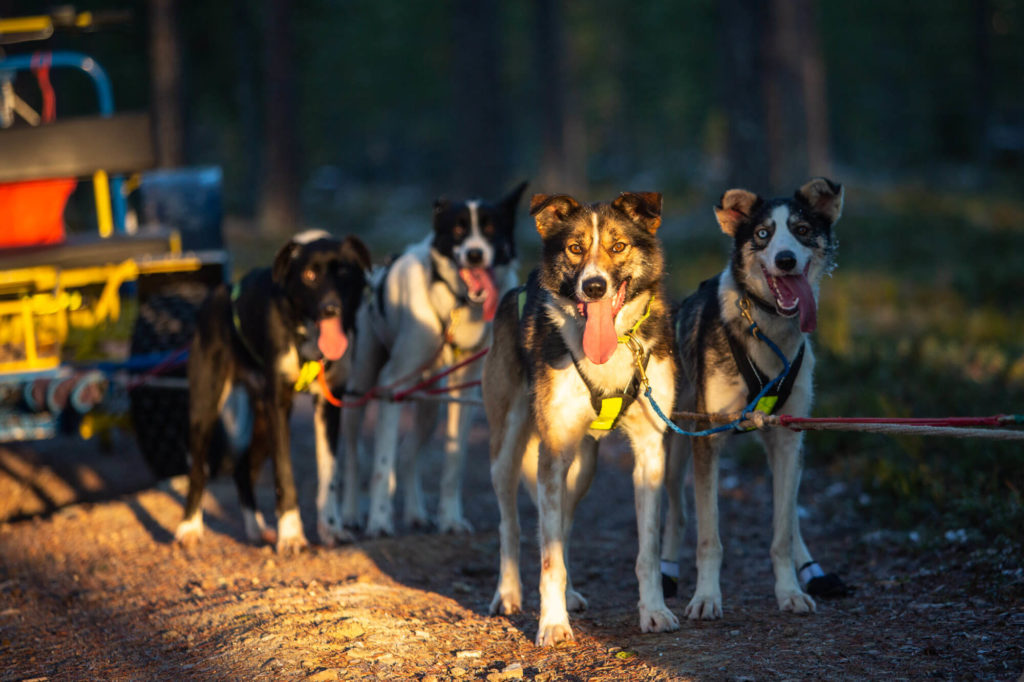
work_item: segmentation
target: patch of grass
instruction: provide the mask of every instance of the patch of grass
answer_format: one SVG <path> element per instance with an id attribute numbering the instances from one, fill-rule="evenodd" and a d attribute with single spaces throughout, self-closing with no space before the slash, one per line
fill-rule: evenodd
<path id="1" fill-rule="evenodd" d="M 910 187 L 878 193 L 848 186 L 846 213 L 836 228 L 841 244 L 836 273 L 822 283 L 818 330 L 814 339 L 817 357 L 815 416 L 965 416 L 1024 412 L 1024 212 L 1024 202 L 1003 196 L 957 195 Z M 1019 541 L 1019 530 L 1024 524 L 1024 448 L 1017 444 L 989 440 L 883 436 L 819 431 L 807 435 L 809 464 L 831 467 L 837 477 L 859 479 L 874 502 L 864 508 L 881 527 L 971 528 L 990 539 L 1002 537 Z M 680 298 L 724 266 L 729 243 L 709 216 L 688 229 L 679 241 L 668 241 L 669 287 Z M 762 466 L 760 457 L 742 457 Z"/>

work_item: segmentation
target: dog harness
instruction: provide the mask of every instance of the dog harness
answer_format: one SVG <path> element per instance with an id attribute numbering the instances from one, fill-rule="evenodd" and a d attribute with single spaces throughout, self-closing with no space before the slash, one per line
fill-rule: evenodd
<path id="1" fill-rule="evenodd" d="M 264 366 L 263 360 L 257 353 L 242 330 L 241 323 L 236 304 L 241 292 L 241 283 L 235 283 L 232 288 L 230 297 L 233 328 L 242 345 L 250 356 L 260 367 Z M 294 390 L 298 392 L 306 391 L 323 371 L 323 363 L 319 361 L 307 361 L 301 365 L 298 377 L 294 385 Z"/>
<path id="2" fill-rule="evenodd" d="M 615 429 L 622 415 L 638 397 L 645 379 L 644 373 L 651 357 L 636 337 L 636 333 L 643 322 L 649 317 L 654 299 L 653 293 L 642 315 L 628 332 L 618 337 L 618 342 L 626 345 L 636 358 L 636 368 L 628 386 L 622 391 L 609 394 L 601 390 L 590 381 L 584 373 L 578 359 L 570 352 L 570 356 L 579 375 L 590 394 L 591 405 L 597 415 L 596 419 L 591 422 L 589 428 L 596 430 L 611 430 Z M 520 287 L 517 296 L 519 318 L 522 319 L 527 297 L 526 287 Z"/>
<path id="3" fill-rule="evenodd" d="M 757 365 L 746 351 L 742 343 L 726 329 L 725 334 L 729 344 L 734 361 L 748 389 L 746 400 L 749 405 L 762 390 L 772 380 Z M 754 410 L 769 415 L 782 408 L 790 396 L 804 358 L 806 342 L 803 342 L 790 365 L 789 371 L 784 378 L 768 391 L 754 406 Z M 740 310 L 754 324 L 749 314 L 749 302 L 745 308 L 741 302 Z M 754 427 L 746 429 L 737 429 L 743 432 L 752 431 Z"/>

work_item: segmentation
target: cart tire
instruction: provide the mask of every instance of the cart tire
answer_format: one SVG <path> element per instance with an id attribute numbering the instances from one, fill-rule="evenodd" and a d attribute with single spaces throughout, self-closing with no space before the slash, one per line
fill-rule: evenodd
<path id="1" fill-rule="evenodd" d="M 161 479 L 188 472 L 188 390 L 183 388 L 142 385 L 130 390 L 130 410 L 138 446 L 143 457 L 156 477 Z M 208 291 L 208 286 L 197 282 L 169 283 L 140 302 L 138 317 L 134 325 L 131 342 L 131 356 L 171 352 L 189 347 L 194 333 L 197 312 Z M 163 377 L 186 377 L 186 367 L 182 365 L 161 373 Z"/>

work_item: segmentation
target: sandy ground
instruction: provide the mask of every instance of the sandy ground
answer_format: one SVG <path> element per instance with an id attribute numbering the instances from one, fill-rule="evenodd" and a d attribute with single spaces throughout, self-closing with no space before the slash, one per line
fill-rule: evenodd
<path id="1" fill-rule="evenodd" d="M 722 506 L 724 619 L 712 622 L 684 622 L 677 633 L 643 635 L 638 630 L 633 566 L 636 544 L 628 454 L 621 444 L 606 443 L 595 485 L 580 507 L 573 543 L 573 579 L 591 607 L 572 619 L 577 641 L 544 650 L 535 646 L 538 570 L 534 513 L 522 494 L 526 613 L 511 618 L 486 615 L 497 577 L 497 513 L 488 478 L 484 423 L 474 428 L 465 493 L 467 512 L 478 531 L 465 537 L 410 534 L 333 549 L 317 547 L 289 560 L 245 543 L 233 486 L 227 478 L 214 481 L 206 497 L 207 535 L 192 556 L 173 545 L 172 533 L 182 514 L 183 481 L 155 484 L 127 436 L 118 439 L 112 455 L 74 439 L 0 446 L 0 679 L 269 679 L 562 680 L 967 679 L 1018 680 L 1024 670 L 1024 577 L 1019 547 L 981 546 L 969 532 L 920 538 L 866 526 L 856 511 L 859 492 L 813 468 L 813 444 L 802 491 L 803 527 L 809 546 L 827 570 L 837 570 L 858 589 L 852 597 L 819 603 L 816 615 L 803 617 L 777 612 L 768 557 L 770 500 L 766 473 L 724 460 Z M 303 399 L 294 418 L 293 446 L 307 535 L 315 537 L 314 482 L 310 409 Z M 680 616 L 694 582 L 692 528 L 679 596 L 668 604 Z M 426 487 L 435 504 L 438 456 L 427 463 Z M 267 482 L 261 490 L 268 513 L 273 504 Z"/>

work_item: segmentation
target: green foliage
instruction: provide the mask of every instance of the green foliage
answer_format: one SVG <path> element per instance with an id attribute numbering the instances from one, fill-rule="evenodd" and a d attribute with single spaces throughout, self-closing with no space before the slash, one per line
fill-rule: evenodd
<path id="1" fill-rule="evenodd" d="M 1007 196 L 940 192 L 895 185 L 883 192 L 847 184 L 846 212 L 837 227 L 840 243 L 838 270 L 822 283 L 818 330 L 813 337 L 817 356 L 815 416 L 937 417 L 1024 413 L 1024 239 L 1024 202 Z M 811 432 L 806 436 L 808 465 L 828 467 L 837 480 L 858 480 L 873 502 L 862 508 L 882 527 L 969 528 L 991 539 L 1001 535 L 1018 542 L 1024 518 L 1024 451 L 1020 443 L 988 440 L 882 436 L 855 433 Z M 729 244 L 705 209 L 692 220 L 669 219 L 662 236 L 667 240 L 670 291 L 677 300 L 723 267 Z M 753 442 L 739 444 L 735 454 L 744 465 L 763 467 L 763 457 Z"/>

